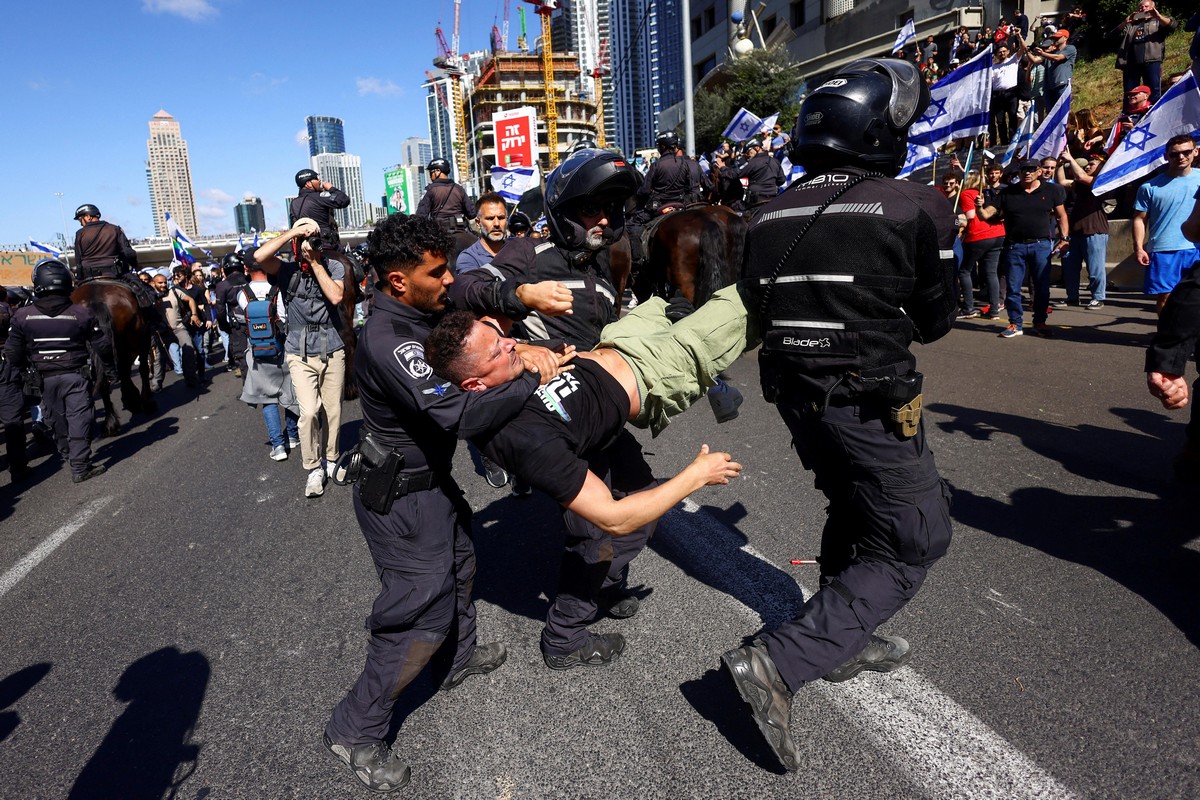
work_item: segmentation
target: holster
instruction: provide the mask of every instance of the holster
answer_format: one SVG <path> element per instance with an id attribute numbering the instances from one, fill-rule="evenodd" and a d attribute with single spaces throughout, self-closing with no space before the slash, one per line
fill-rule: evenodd
<path id="1" fill-rule="evenodd" d="M 397 449 L 380 445 L 369 432 L 364 432 L 356 449 L 362 459 L 357 479 L 360 499 L 365 507 L 379 514 L 385 515 L 389 513 L 393 502 L 399 495 L 397 491 L 397 483 L 404 465 L 404 456 Z"/>
<path id="2" fill-rule="evenodd" d="M 44 390 L 44 379 L 42 373 L 33 366 L 31 364 L 22 370 L 23 393 L 31 397 L 42 397 Z"/>

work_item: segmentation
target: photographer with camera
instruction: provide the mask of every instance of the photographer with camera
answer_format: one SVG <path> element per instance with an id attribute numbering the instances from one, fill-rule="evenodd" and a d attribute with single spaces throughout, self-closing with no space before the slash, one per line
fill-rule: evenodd
<path id="1" fill-rule="evenodd" d="M 1162 63 L 1165 57 L 1165 42 L 1168 36 L 1180 26 L 1177 20 L 1160 12 L 1154 0 L 1141 0 L 1137 11 L 1127 16 L 1114 32 L 1123 37 L 1117 53 L 1116 67 L 1122 70 L 1124 79 L 1124 90 L 1128 93 L 1133 87 L 1143 84 L 1150 88 L 1149 102 L 1151 106 L 1160 98 Z"/>
<path id="2" fill-rule="evenodd" d="M 350 197 L 330 183 L 321 181 L 317 172 L 311 169 L 302 169 L 294 175 L 299 194 L 291 201 L 289 208 L 289 218 L 293 225 L 301 219 L 307 218 L 312 220 L 317 224 L 322 239 L 336 249 L 340 244 L 337 222 L 333 216 L 333 211 L 347 208 L 350 204 Z"/>
<path id="3" fill-rule="evenodd" d="M 254 259 L 266 274 L 275 277 L 285 296 L 288 324 L 284 352 L 300 411 L 299 431 L 303 466 L 308 472 L 305 497 L 317 497 L 323 495 L 325 483 L 337 460 L 343 386 L 346 372 L 346 355 L 339 329 L 339 305 L 343 298 L 347 264 L 330 242 L 320 235 L 319 223 L 309 217 L 296 220 L 291 230 L 266 242 L 254 254 Z M 296 260 L 284 262 L 276 254 L 289 243 Z M 322 436 L 325 440 L 323 465 L 321 454 Z M 321 428 L 322 410 L 327 428 Z"/>

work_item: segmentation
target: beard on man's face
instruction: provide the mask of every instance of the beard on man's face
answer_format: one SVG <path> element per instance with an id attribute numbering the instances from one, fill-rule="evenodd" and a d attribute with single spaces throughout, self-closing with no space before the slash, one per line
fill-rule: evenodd
<path id="1" fill-rule="evenodd" d="M 605 229 L 601 226 L 597 225 L 588 230 L 586 235 L 584 244 L 587 249 L 594 250 L 599 250 L 606 244 Z"/>

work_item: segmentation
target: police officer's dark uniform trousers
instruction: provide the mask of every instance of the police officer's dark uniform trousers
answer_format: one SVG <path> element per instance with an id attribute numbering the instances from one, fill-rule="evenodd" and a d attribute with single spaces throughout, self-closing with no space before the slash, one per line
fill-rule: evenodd
<path id="1" fill-rule="evenodd" d="M 1160 317 L 1157 331 L 1147 351 L 1145 362 L 1145 372 L 1155 371 L 1173 375 L 1185 375 L 1189 355 L 1195 363 L 1200 364 L 1200 262 L 1197 262 L 1172 291 Z M 1186 447 L 1175 462 L 1176 473 L 1182 478 L 1200 479 L 1200 376 L 1192 383 L 1189 401 L 1191 406 L 1190 419 L 1185 431 Z"/>
<path id="2" fill-rule="evenodd" d="M 455 643 L 451 676 L 466 665 L 476 645 L 475 608 L 470 598 L 476 566 L 470 534 L 470 509 L 450 472 L 457 438 L 492 430 L 513 417 L 537 386 L 537 375 L 527 374 L 513 383 L 485 392 L 464 392 L 434 376 L 423 358 L 423 344 L 435 321 L 431 316 L 378 292 L 374 309 L 359 338 L 355 364 L 365 431 L 377 448 L 397 454 L 404 460 L 394 499 L 386 509 L 372 509 L 374 493 L 364 500 L 368 477 L 360 478 L 353 491 L 353 505 L 382 585 L 366 625 L 371 634 L 364 671 L 327 723 L 326 734 L 333 743 L 355 746 L 385 739 L 396 698 L 454 631 Z M 367 448 L 361 444 L 365 470 L 384 466 L 367 461 Z"/>
<path id="3" fill-rule="evenodd" d="M 946 199 L 931 187 L 879 177 L 859 182 L 825 211 L 780 268 L 761 313 L 765 336 L 759 360 L 764 396 L 777 405 L 802 463 L 829 501 L 820 554 L 821 587 L 792 621 L 760 638 L 792 693 L 861 651 L 877 626 L 891 617 L 917 593 L 930 566 L 947 551 L 951 535 L 948 491 L 939 476 L 921 424 L 904 414 L 911 426 L 892 420 L 893 410 L 910 403 L 921 388 L 908 347 L 914 337 L 927 343 L 947 333 L 955 316 L 953 229 Z M 750 229 L 746 262 L 751 280 L 765 294 L 774 271 L 803 224 L 834 191 L 864 171 L 841 169 L 817 176 L 766 205 Z"/>
<path id="4" fill-rule="evenodd" d="M 500 313 L 517 321 L 513 332 L 517 336 L 550 343 L 566 342 L 581 350 L 592 350 L 599 341 L 601 328 L 616 320 L 617 298 L 609 270 L 597 263 L 598 251 L 567 251 L 550 241 L 510 239 L 490 264 L 460 275 L 449 290 L 456 307 L 481 314 Z M 597 619 L 602 592 L 624 588 L 630 563 L 645 547 L 654 529 L 654 523 L 627 535 L 615 538 L 570 511 L 562 512 L 567 535 L 558 591 L 541 638 L 544 653 L 554 656 L 569 654 L 588 643 L 588 625 Z M 654 485 L 652 477 L 640 468 L 640 452 L 625 459 L 622 447 L 600 454 L 603 463 L 592 464 L 593 471 L 612 482 L 618 495 L 644 490 Z M 548 280 L 560 281 L 572 291 L 573 302 L 571 315 L 543 316 L 526 308 L 514 295 L 517 284 Z"/>
<path id="5" fill-rule="evenodd" d="M 43 377 L 42 408 L 48 424 L 54 429 L 60 452 L 66 454 L 73 478 L 80 478 L 91 469 L 91 431 L 94 415 L 94 404 L 89 381 L 82 373 L 89 365 L 88 344 L 94 348 L 106 365 L 114 363 L 111 342 L 100 328 L 95 317 L 87 307 L 71 303 L 70 298 L 61 294 L 37 298 L 32 305 L 20 309 L 14 314 L 8 339 L 5 345 L 5 361 L 19 369 L 28 360 Z"/>
<path id="6" fill-rule="evenodd" d="M 19 479 L 28 468 L 24 427 L 24 414 L 25 404 L 23 388 L 23 378 L 21 372 L 7 361 L 3 353 L 4 346 L 7 340 L 11 319 L 11 312 L 7 303 L 0 299 L 0 424 L 3 428 L 10 473 L 14 480 Z"/>

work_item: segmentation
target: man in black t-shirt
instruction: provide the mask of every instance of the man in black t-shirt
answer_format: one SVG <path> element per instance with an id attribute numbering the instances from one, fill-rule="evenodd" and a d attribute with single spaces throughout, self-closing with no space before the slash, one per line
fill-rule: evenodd
<path id="1" fill-rule="evenodd" d="M 1032 158 L 1020 164 L 1020 182 L 997 193 L 988 204 L 982 194 L 976 198 L 976 214 L 985 221 L 1001 218 L 1006 226 L 1006 265 L 1008 272 L 1006 307 L 1010 323 L 1000 335 L 1004 339 L 1023 335 L 1023 315 L 1021 290 L 1027 268 L 1033 277 L 1033 331 L 1048 338 L 1054 334 L 1046 323 L 1049 305 L 1051 257 L 1065 250 L 1070 242 L 1068 218 L 1064 207 L 1066 192 L 1061 186 L 1041 181 L 1039 177 L 1040 163 Z M 1055 242 L 1049 237 L 1053 219 L 1058 221 L 1059 239 Z"/>

